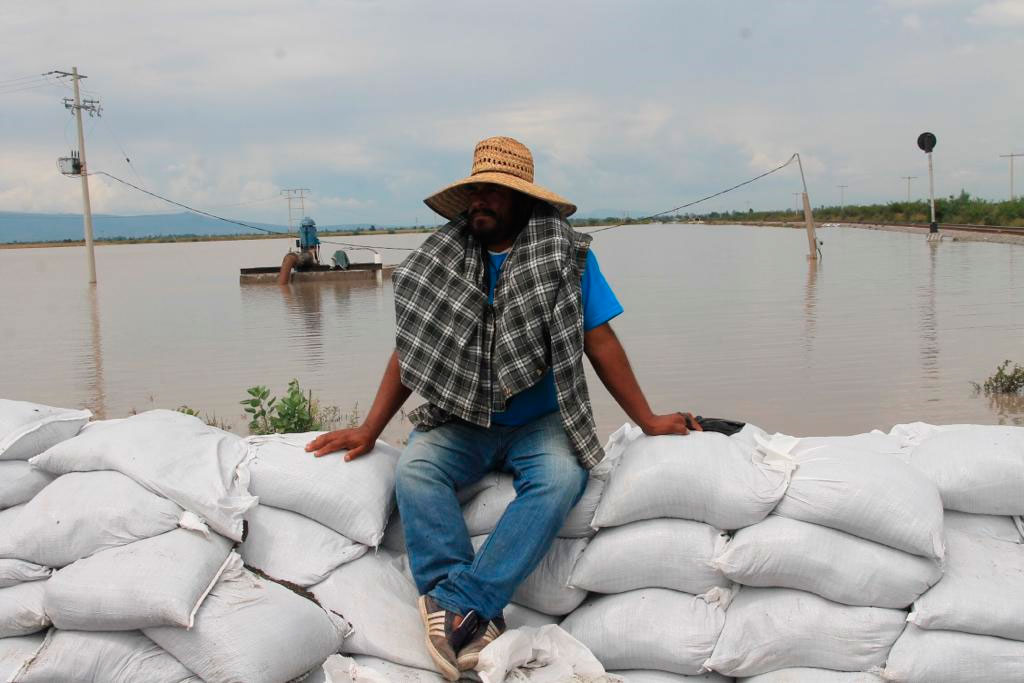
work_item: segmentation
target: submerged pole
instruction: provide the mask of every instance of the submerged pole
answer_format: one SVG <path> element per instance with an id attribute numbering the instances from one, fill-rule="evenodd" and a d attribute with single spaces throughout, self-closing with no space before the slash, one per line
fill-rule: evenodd
<path id="1" fill-rule="evenodd" d="M 808 259 L 814 261 L 818 259 L 818 245 L 813 217 L 800 155 L 796 154 L 798 164 L 800 171 L 803 190 L 802 194 L 804 215 L 809 248 Z"/>

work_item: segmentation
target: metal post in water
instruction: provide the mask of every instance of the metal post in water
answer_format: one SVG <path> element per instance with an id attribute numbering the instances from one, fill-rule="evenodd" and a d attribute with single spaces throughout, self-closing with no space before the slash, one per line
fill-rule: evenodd
<path id="1" fill-rule="evenodd" d="M 89 278 L 89 284 L 96 284 L 97 280 L 93 239 L 93 230 L 88 180 L 88 166 L 86 160 L 86 154 L 82 118 L 82 107 L 79 90 L 79 77 L 77 67 L 72 67 L 72 74 L 74 105 L 74 114 L 76 118 L 81 172 L 80 174 L 83 198 L 83 210 L 84 228 Z"/>
<path id="2" fill-rule="evenodd" d="M 808 260 L 817 260 L 818 256 L 818 245 L 813 217 L 800 155 L 796 154 L 798 164 L 800 171 L 803 188 L 802 196 L 805 222 L 807 233 L 809 249 Z"/>
<path id="3" fill-rule="evenodd" d="M 930 225 L 930 232 L 938 232 L 938 226 L 936 220 L 935 208 L 934 187 L 933 170 L 932 153 L 928 152 L 927 156 L 928 160 L 929 182 L 930 204 L 930 216 L 931 220 Z"/>
<path id="4" fill-rule="evenodd" d="M 924 132 L 917 138 L 917 144 L 920 149 L 926 153 L 928 160 L 929 182 L 930 210 L 931 217 L 929 239 L 938 239 L 938 225 L 936 219 L 934 193 L 934 181 L 933 172 L 932 153 L 937 143 L 937 138 L 932 132 Z"/>

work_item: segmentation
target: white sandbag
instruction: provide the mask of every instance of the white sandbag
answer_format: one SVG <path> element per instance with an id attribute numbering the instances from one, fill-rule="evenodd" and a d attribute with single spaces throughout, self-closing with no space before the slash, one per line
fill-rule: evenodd
<path id="1" fill-rule="evenodd" d="M 512 601 L 543 613 L 557 616 L 567 614 L 578 607 L 586 597 L 588 591 L 568 585 L 570 575 L 574 566 L 586 547 L 589 539 L 556 538 L 545 555 L 537 566 L 517 588 L 512 597 Z M 478 536 L 471 539 L 474 548 L 477 552 L 486 541 L 487 536 Z"/>
<path id="2" fill-rule="evenodd" d="M 36 468 L 26 461 L 14 460 L 12 461 L 0 461 L 0 509 L 12 507 L 27 502 L 54 479 L 54 475 Z"/>
<path id="3" fill-rule="evenodd" d="M 641 521 L 602 530 L 588 545 L 572 571 L 568 584 L 582 589 L 602 593 L 619 593 L 642 588 L 666 588 L 693 594 L 701 594 L 716 587 L 728 587 L 732 582 L 712 565 L 712 560 L 724 547 L 729 537 L 705 523 L 665 518 Z"/>
<path id="4" fill-rule="evenodd" d="M 93 415 L 89 410 L 76 410 L 53 407 L 29 402 L 0 399 L 0 460 L 26 460 L 67 439 L 74 437 Z"/>
<path id="5" fill-rule="evenodd" d="M 994 636 L 1024 641 L 1024 548 L 1018 545 L 950 530 L 947 534 L 947 557 L 944 575 L 939 583 L 917 600 L 907 620 L 922 628 L 955 631 Z"/>
<path id="6" fill-rule="evenodd" d="M 237 541 L 242 539 L 244 513 L 258 501 L 248 493 L 247 448 L 238 436 L 207 425 L 199 419 L 176 411 L 153 410 L 124 419 L 93 423 L 77 437 L 64 441 L 32 459 L 33 465 L 56 474 L 98 470 L 115 470 L 202 518 L 218 533 Z"/>
<path id="7" fill-rule="evenodd" d="M 15 521 L 20 513 L 24 508 L 26 504 L 21 504 L 5 509 L 0 509 L 0 537 L 2 537 L 5 531 L 10 529 L 15 523 Z"/>
<path id="8" fill-rule="evenodd" d="M 952 510 L 944 510 L 944 527 L 947 531 L 956 530 L 972 535 L 985 537 L 1006 542 L 1021 544 L 1024 540 L 1019 527 L 1019 517 L 977 514 L 966 513 Z"/>
<path id="9" fill-rule="evenodd" d="M 842 672 L 816 668 L 797 668 L 784 669 L 747 678 L 736 679 L 743 683 L 883 683 L 884 679 L 875 673 L 867 672 Z"/>
<path id="10" fill-rule="evenodd" d="M 939 559 L 943 558 L 942 525 L 942 503 L 934 484 L 913 467 L 891 455 L 827 445 L 806 449 L 793 449 L 801 441 L 782 435 L 776 435 L 761 447 L 764 453 L 779 457 L 789 453 L 797 463 L 788 488 L 775 510 L 778 515 L 836 529 L 914 554 Z"/>
<path id="11" fill-rule="evenodd" d="M 48 579 L 53 573 L 54 569 L 33 563 L 15 559 L 0 559 L 0 588 L 6 588 L 21 583 Z"/>
<path id="12" fill-rule="evenodd" d="M 559 617 L 543 613 L 513 602 L 508 604 L 503 611 L 503 615 L 508 629 L 516 629 L 522 627 L 538 627 L 550 624 L 554 624 L 560 621 Z"/>
<path id="13" fill-rule="evenodd" d="M 456 490 L 456 496 L 461 506 L 465 504 L 488 488 L 502 485 L 502 484 L 509 475 L 499 471 L 492 471 L 487 473 L 478 481 Z"/>
<path id="14" fill-rule="evenodd" d="M 328 658 L 322 665 L 324 683 L 445 683 L 446 679 L 439 674 L 433 672 L 406 666 L 375 657 L 361 656 L 348 657 L 335 654 Z M 301 683 L 308 683 L 305 679 Z"/>
<path id="15" fill-rule="evenodd" d="M 324 582 L 312 587 L 311 591 L 326 609 L 342 614 L 353 625 L 353 632 L 344 642 L 341 652 L 345 654 L 356 654 L 380 657 L 405 666 L 432 671 L 437 670 L 425 647 L 424 630 L 417 603 L 419 594 L 411 579 L 403 572 L 401 559 L 382 549 L 338 567 Z"/>
<path id="16" fill-rule="evenodd" d="M 601 664 L 587 648 L 557 625 L 549 625 L 538 628 L 528 628 L 506 632 L 481 651 L 476 669 L 482 683 L 502 683 L 508 679 L 534 683 L 563 683 L 570 681 L 581 683 L 612 683 Z"/>
<path id="17" fill-rule="evenodd" d="M 231 541 L 216 534 L 205 534 L 185 529 L 177 529 L 157 536 L 99 552 L 60 569 L 46 585 L 45 608 L 54 625 L 60 629 L 98 631 L 135 630 L 153 626 L 170 625 L 190 628 L 201 603 L 226 566 L 231 549 Z"/>
<path id="18" fill-rule="evenodd" d="M 941 431 L 926 439 L 910 452 L 910 462 L 922 471 L 938 486 L 945 508 L 971 513 L 1001 515 L 1024 515 L 1024 427 L 1004 426 L 970 426 L 964 428 Z"/>
<path id="19" fill-rule="evenodd" d="M 506 508 L 516 497 L 512 474 L 500 474 L 495 485 L 487 487 L 463 505 L 463 515 L 470 536 L 491 534 Z M 595 531 L 591 525 L 595 511 L 600 500 L 605 486 L 605 481 L 598 477 L 590 477 L 580 501 L 573 507 L 558 534 L 561 538 L 585 538 L 593 536 Z"/>
<path id="20" fill-rule="evenodd" d="M 933 436 L 945 432 L 952 431 L 975 426 L 968 424 L 935 425 L 923 422 L 916 422 L 912 423 L 897 424 L 890 430 L 889 434 L 897 438 L 902 448 L 911 450 Z"/>
<path id="21" fill-rule="evenodd" d="M 987 683 L 1018 682 L 1024 680 L 1024 642 L 994 637 L 954 632 L 921 629 L 910 623 L 892 648 L 882 675 L 884 680 L 899 683 Z"/>
<path id="22" fill-rule="evenodd" d="M 0 589 L 0 638 L 32 634 L 48 627 L 51 623 L 44 610 L 44 591 L 45 581 L 32 581 Z"/>
<path id="23" fill-rule="evenodd" d="M 52 567 L 62 567 L 104 549 L 122 545 L 161 534 L 176 528 L 185 516 L 177 505 L 147 490 L 123 474 L 111 471 L 69 473 L 59 477 L 28 502 L 9 528 L 0 530 L 0 558 L 17 558 Z"/>
<path id="24" fill-rule="evenodd" d="M 322 581 L 337 567 L 361 556 L 368 548 L 345 537 L 333 530 L 297 513 L 259 504 L 247 514 L 248 530 L 246 540 L 238 547 L 245 564 L 272 578 L 307 587 Z"/>
<path id="25" fill-rule="evenodd" d="M 900 610 L 868 607 L 854 607 L 837 604 L 814 594 L 782 588 L 743 588 L 730 605 L 724 629 L 706 666 L 711 669 L 730 676 L 751 676 L 791 667 L 807 667 L 846 671 L 869 671 L 884 664 L 890 648 L 904 628 L 906 613 Z"/>
<path id="26" fill-rule="evenodd" d="M 6 681 L 37 651 L 44 641 L 45 634 L 40 633 L 31 635 L 5 638 L 0 639 L 0 681 Z"/>
<path id="27" fill-rule="evenodd" d="M 207 683 L 228 683 L 238 681 L 249 683 L 280 683 L 306 673 L 339 649 L 351 627 L 343 618 L 273 582 L 262 579 L 242 568 L 241 558 L 233 554 L 235 561 L 229 566 L 202 605 L 190 630 L 168 626 L 143 629 L 144 633 Z"/>
<path id="28" fill-rule="evenodd" d="M 702 672 L 726 621 L 726 611 L 716 604 L 710 604 L 695 596 L 665 589 L 644 589 L 620 594 L 592 597 L 565 619 L 560 626 L 589 648 L 606 669 L 647 668 L 694 676 Z"/>
<path id="29" fill-rule="evenodd" d="M 844 605 L 899 608 L 906 607 L 942 578 L 942 568 L 937 560 L 914 555 L 833 529 L 770 514 L 762 523 L 738 530 L 713 563 L 730 579 L 747 586 L 791 588 L 811 592 Z"/>
<path id="30" fill-rule="evenodd" d="M 626 450 L 612 473 L 592 522 L 595 528 L 617 526 L 640 520 L 665 517 L 702 521 L 720 529 L 736 529 L 759 522 L 774 508 L 785 491 L 788 480 L 788 468 L 785 464 L 776 465 L 765 461 L 753 450 L 721 434 L 695 432 L 685 436 L 638 437 Z"/>
<path id="31" fill-rule="evenodd" d="M 33 658 L 22 666 L 12 683 L 92 683 L 96 682 L 111 683 L 203 683 L 194 675 L 177 660 L 138 631 L 124 632 L 101 632 L 67 631 L 52 629 Z"/>
<path id="32" fill-rule="evenodd" d="M 850 450 L 865 451 L 882 454 L 897 455 L 903 454 L 906 449 L 898 436 L 887 434 L 879 430 L 874 430 L 870 432 L 846 436 L 804 437 L 800 438 L 793 451 L 794 455 L 799 455 L 815 448 L 823 446 L 844 448 Z"/>
<path id="33" fill-rule="evenodd" d="M 694 683 L 702 681 L 708 683 L 731 683 L 734 679 L 726 677 L 714 672 L 708 672 L 691 676 L 653 670 L 632 669 L 611 671 L 607 673 L 620 677 L 627 683 Z"/>
<path id="34" fill-rule="evenodd" d="M 317 458 L 304 450 L 306 444 L 323 432 L 310 433 L 249 437 L 253 458 L 251 465 L 251 491 L 264 504 L 296 512 L 310 518 L 359 543 L 375 546 L 380 543 L 386 523 L 394 505 L 394 483 L 399 451 L 380 440 L 372 451 L 350 462 L 343 461 L 344 451 Z"/>
<path id="35" fill-rule="evenodd" d="M 750 449 L 756 448 L 758 438 L 768 438 L 769 434 L 763 429 L 753 424 L 748 423 L 743 426 L 739 432 L 732 434 L 729 438 L 737 443 Z"/>

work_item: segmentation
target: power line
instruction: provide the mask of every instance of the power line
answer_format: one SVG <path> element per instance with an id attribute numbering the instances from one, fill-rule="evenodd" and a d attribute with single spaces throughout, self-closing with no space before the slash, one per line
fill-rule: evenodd
<path id="1" fill-rule="evenodd" d="M 274 230 L 238 220 L 234 220 L 192 207 L 173 200 L 146 189 L 106 171 L 93 171 L 87 175 L 103 175 L 135 189 L 147 195 L 158 199 L 188 211 L 236 225 L 272 234 L 279 234 L 283 237 L 291 238 L 293 233 Z M 328 240 L 321 240 L 324 244 L 335 245 L 340 245 L 344 247 L 358 247 L 364 249 L 384 249 L 396 251 L 416 251 L 411 247 L 380 247 L 372 245 L 361 245 L 345 242 L 332 242 Z"/>
<path id="2" fill-rule="evenodd" d="M 0 95 L 7 95 L 41 88 L 53 85 L 51 81 L 47 79 L 40 79 L 40 80 L 23 84 L 19 84 L 6 88 L 7 89 L 0 88 Z"/>
<path id="3" fill-rule="evenodd" d="M 687 203 L 674 208 L 637 219 L 639 221 L 648 220 L 669 214 L 673 214 L 682 209 L 687 208 L 735 190 L 776 172 L 790 165 L 798 156 L 794 153 L 786 162 L 772 169 L 750 179 L 715 193 Z M 594 230 L 587 231 L 588 235 L 624 226 L 629 224 L 625 221 L 614 225 L 602 227 Z"/>
<path id="4" fill-rule="evenodd" d="M 30 80 L 39 78 L 43 76 L 43 74 L 34 74 L 8 79 L 0 80 L 0 86 L 5 84 L 10 83 L 21 81 Z"/>
<path id="5" fill-rule="evenodd" d="M 189 211 L 231 224 L 272 234 L 291 237 L 291 233 L 274 230 L 227 218 L 187 205 L 141 187 L 104 171 L 95 171 L 88 175 L 102 175 L 151 196 Z M 680 210 L 728 193 L 774 173 L 788 166 L 798 157 L 795 153 L 784 163 L 770 170 L 728 188 L 670 209 L 637 219 L 643 221 L 678 212 Z M 366 248 L 380 250 L 405 251 L 415 251 L 413 247 L 402 247 L 370 245 L 328 240 L 321 239 L 322 243 L 331 244 L 353 248 Z M 592 234 L 627 225 L 626 221 L 618 224 L 603 227 L 587 232 Z"/>

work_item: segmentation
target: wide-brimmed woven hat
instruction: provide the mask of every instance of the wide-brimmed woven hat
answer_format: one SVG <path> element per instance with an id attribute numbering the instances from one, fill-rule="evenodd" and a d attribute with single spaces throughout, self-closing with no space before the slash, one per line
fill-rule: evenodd
<path id="1" fill-rule="evenodd" d="M 550 204 L 565 218 L 574 213 L 577 207 L 566 199 L 534 183 L 534 167 L 532 155 L 527 147 L 513 138 L 497 136 L 482 140 L 475 146 L 471 175 L 456 182 L 435 193 L 424 200 L 429 207 L 450 221 L 469 207 L 469 184 L 488 183 L 505 186 Z"/>

